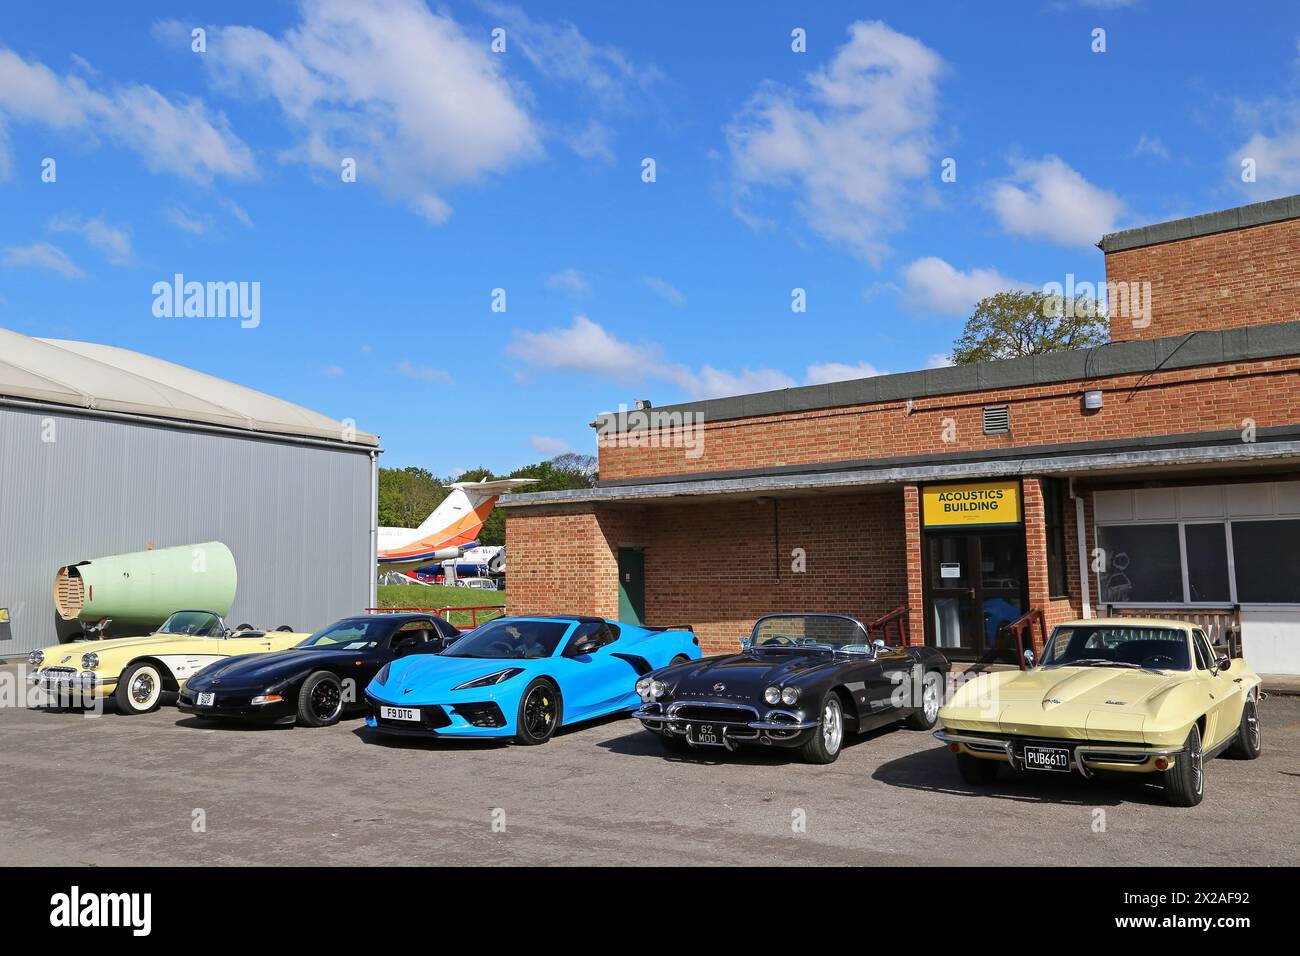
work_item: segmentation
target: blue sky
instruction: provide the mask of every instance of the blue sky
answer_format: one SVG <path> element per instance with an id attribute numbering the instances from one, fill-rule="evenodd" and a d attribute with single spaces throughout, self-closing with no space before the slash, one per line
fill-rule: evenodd
<path id="1" fill-rule="evenodd" d="M 940 362 L 976 298 L 1001 288 L 1104 278 L 1101 233 L 1300 191 L 1300 16 L 1294 5 L 1103 0 L 1008 3 L 815 3 L 807 13 L 788 3 L 423 3 L 418 0 L 109 4 L 53 2 L 0 9 L 0 328 L 134 348 L 275 394 L 381 434 L 387 466 L 422 465 L 441 475 L 482 464 L 502 471 L 570 449 L 594 452 L 593 415 L 646 396 L 657 404 L 881 372 L 907 371 Z M 231 318 L 155 317 L 153 285 L 180 272 L 189 280 L 261 283 L 260 324 L 247 329 Z M 341 181 L 344 158 L 357 160 L 357 182 Z M 806 289 L 807 312 L 790 310 L 794 288 Z M 205 29 L 206 52 L 191 50 L 193 28 Z M 806 53 L 791 50 L 794 29 L 806 31 Z M 493 289 L 505 289 L 506 312 L 492 311 Z M 496 27 L 505 29 L 505 52 L 490 50 Z M 43 159 L 55 159 L 55 182 L 42 181 Z M 1254 160 L 1255 182 L 1242 182 L 1242 159 Z M 947 158 L 956 160 L 955 182 L 940 177 Z M 643 182 L 644 159 L 655 160 L 655 182 Z"/>

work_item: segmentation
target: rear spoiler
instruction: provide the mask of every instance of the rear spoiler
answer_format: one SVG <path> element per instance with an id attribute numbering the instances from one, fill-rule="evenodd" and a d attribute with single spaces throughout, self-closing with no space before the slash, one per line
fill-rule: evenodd
<path id="1" fill-rule="evenodd" d="M 677 630 L 682 630 L 694 633 L 694 629 L 692 624 L 677 624 L 673 625 L 648 627 L 644 628 L 649 631 L 659 632 Z"/>

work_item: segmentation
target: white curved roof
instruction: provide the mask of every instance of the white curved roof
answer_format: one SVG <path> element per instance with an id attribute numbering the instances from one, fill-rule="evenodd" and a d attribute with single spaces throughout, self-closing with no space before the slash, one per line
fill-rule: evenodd
<path id="1" fill-rule="evenodd" d="M 85 408 L 223 426 L 255 432 L 308 437 L 371 446 L 379 444 L 377 436 L 349 429 L 332 418 L 266 394 L 147 355 L 107 345 L 30 337 L 0 328 L 0 395 Z"/>

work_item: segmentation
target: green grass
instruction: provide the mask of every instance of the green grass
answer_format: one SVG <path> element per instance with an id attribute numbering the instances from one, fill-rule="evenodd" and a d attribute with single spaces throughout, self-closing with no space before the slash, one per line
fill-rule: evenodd
<path id="1" fill-rule="evenodd" d="M 378 589 L 378 602 L 380 607 L 414 607 L 429 608 L 487 606 L 505 605 L 505 592 L 440 586 L 400 585 L 380 585 Z M 468 627 L 471 623 L 471 613 L 451 611 L 446 618 L 456 627 Z M 478 622 L 498 616 L 500 612 L 478 612 Z"/>

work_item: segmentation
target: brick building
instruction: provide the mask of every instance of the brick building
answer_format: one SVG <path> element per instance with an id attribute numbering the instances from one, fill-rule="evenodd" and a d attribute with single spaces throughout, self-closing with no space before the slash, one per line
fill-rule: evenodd
<path id="1" fill-rule="evenodd" d="M 840 611 L 870 621 L 896 611 L 908 641 L 940 647 L 953 659 L 1015 659 L 1012 623 L 1039 609 L 1047 623 L 1107 613 L 1197 614 L 1239 633 L 1246 657 L 1262 673 L 1300 672 L 1300 195 L 1109 235 L 1102 239 L 1111 309 L 1111 343 L 1098 348 L 790 389 L 599 416 L 600 482 L 594 489 L 506 496 L 511 613 L 586 612 L 657 624 L 692 623 L 708 651 L 730 650 L 761 614 L 780 611 Z"/>

